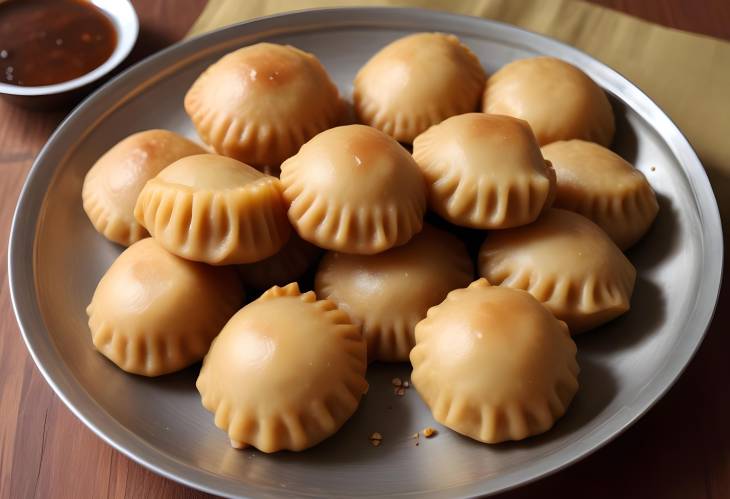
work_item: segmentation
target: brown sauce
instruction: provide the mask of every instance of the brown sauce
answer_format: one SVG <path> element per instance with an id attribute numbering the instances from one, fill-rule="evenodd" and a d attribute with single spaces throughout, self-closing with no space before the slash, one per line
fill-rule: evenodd
<path id="1" fill-rule="evenodd" d="M 10 0 L 0 3 L 0 82 L 23 86 L 37 86 L 54 84 L 80 77 L 104 63 L 112 54 L 117 42 L 117 34 L 112 22 L 96 7 L 86 0 Z"/>

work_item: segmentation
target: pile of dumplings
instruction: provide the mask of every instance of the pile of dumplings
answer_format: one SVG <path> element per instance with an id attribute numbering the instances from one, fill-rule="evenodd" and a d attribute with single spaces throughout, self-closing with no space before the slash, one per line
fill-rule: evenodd
<path id="1" fill-rule="evenodd" d="M 95 229 L 111 241 L 127 247 L 100 280 L 87 311 L 94 348 L 126 372 L 156 377 L 203 361 L 196 385 L 205 407 L 236 448 L 252 446 L 264 452 L 307 449 L 334 434 L 356 410 L 368 388 L 365 373 L 370 362 L 412 362 L 412 383 L 439 423 L 483 443 L 523 439 L 547 431 L 565 413 L 578 388 L 575 335 L 599 326 L 628 311 L 637 271 L 624 254 L 649 228 L 658 212 L 657 198 L 643 174 L 609 149 L 615 130 L 612 108 L 604 91 L 578 68 L 551 56 L 515 60 L 488 77 L 476 55 L 453 34 L 419 33 L 396 40 L 371 57 L 355 76 L 352 105 L 345 101 L 317 57 L 294 47 L 261 42 L 227 54 L 197 77 L 183 102 L 204 147 L 167 130 L 147 130 L 124 139 L 99 158 L 84 178 L 82 204 Z"/>

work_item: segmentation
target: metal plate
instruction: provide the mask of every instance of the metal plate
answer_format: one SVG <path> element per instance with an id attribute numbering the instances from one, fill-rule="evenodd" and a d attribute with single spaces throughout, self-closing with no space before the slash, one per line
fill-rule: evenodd
<path id="1" fill-rule="evenodd" d="M 664 113 L 631 83 L 587 55 L 558 42 L 502 24 L 479 19 L 419 10 L 374 8 L 299 12 L 245 23 L 177 45 L 128 70 L 89 98 L 59 127 L 37 159 L 21 195 L 12 230 L 9 260 L 11 289 L 17 317 L 30 352 L 45 378 L 72 411 L 103 439 L 138 462 L 170 478 L 215 494 L 264 497 L 290 493 L 299 496 L 355 496 L 415 494 L 426 497 L 467 496 L 492 493 L 535 479 L 574 462 L 609 441 L 642 415 L 674 382 L 695 352 L 711 318 L 721 278 L 722 241 L 719 213 L 707 178 L 692 148 Z M 631 312 L 610 325 L 578 338 L 581 388 L 566 416 L 548 434 L 519 443 L 490 446 L 478 444 L 447 430 L 416 447 L 408 435 L 435 422 L 414 390 L 395 398 L 388 381 L 395 375 L 408 377 L 408 365 L 370 367 L 371 389 L 357 413 L 338 434 L 308 452 L 268 454 L 230 449 L 225 433 L 214 428 L 211 416 L 202 407 L 193 384 L 197 369 L 152 380 L 123 373 L 93 350 L 84 311 L 97 282 L 121 249 L 96 234 L 81 209 L 80 190 L 85 173 L 100 154 L 129 133 L 158 126 L 195 136 L 182 107 L 183 95 L 197 75 L 224 52 L 262 40 L 292 44 L 319 56 L 346 96 L 356 70 L 382 45 L 411 32 L 428 30 L 456 33 L 478 54 L 489 73 L 515 58 L 549 53 L 580 66 L 611 94 L 619 121 L 615 149 L 644 172 L 659 195 L 661 209 L 653 229 L 629 255 L 640 271 Z M 372 448 L 366 438 L 374 430 L 384 434 L 383 446 Z"/>

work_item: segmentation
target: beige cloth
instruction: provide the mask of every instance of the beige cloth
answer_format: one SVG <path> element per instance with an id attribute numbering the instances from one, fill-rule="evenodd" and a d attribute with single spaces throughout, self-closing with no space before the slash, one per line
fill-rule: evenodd
<path id="1" fill-rule="evenodd" d="M 608 9 L 573 0 L 265 0 L 211 0 L 188 35 L 194 35 L 256 17 L 292 10 L 326 7 L 368 5 L 417 6 L 499 20 L 559 39 L 583 50 L 617 70 L 647 93 L 680 127 L 697 151 L 712 182 L 724 221 L 730 221 L 730 43 L 709 37 L 666 28 Z"/>

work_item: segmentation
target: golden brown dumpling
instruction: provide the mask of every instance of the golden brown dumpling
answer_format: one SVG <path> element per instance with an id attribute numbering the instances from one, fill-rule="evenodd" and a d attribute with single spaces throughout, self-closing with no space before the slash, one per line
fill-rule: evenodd
<path id="1" fill-rule="evenodd" d="M 281 249 L 290 234 L 290 226 L 286 218 L 286 209 L 279 180 L 231 158 L 210 154 L 185 157 L 167 167 L 145 185 L 138 199 L 135 209 L 135 217 L 165 249 L 181 257 L 216 265 L 253 262 L 267 258 Z"/>
<path id="2" fill-rule="evenodd" d="M 188 261 L 168 253 L 153 239 L 147 238 L 131 245 L 114 262 L 99 282 L 87 311 L 94 347 L 125 371 L 146 376 L 156 376 L 180 370 L 202 359 L 209 347 L 212 340 L 243 302 L 243 290 L 234 269 L 227 267 L 213 267 L 200 263 Z"/>
<path id="3" fill-rule="evenodd" d="M 476 55 L 455 36 L 441 33 L 417 33 L 394 41 L 375 54 L 360 70 L 355 77 L 353 95 L 355 111 L 360 121 L 383 131 L 399 141 L 409 143 L 419 134 L 448 117 L 478 110 L 480 96 L 485 86 L 486 75 Z"/>
<path id="4" fill-rule="evenodd" d="M 569 211 L 551 208 L 532 224 L 512 229 L 490 232 L 479 251 L 479 273 L 492 283 L 528 291 L 551 310 L 557 318 L 566 322 L 573 334 L 594 328 L 628 311 L 636 275 L 635 268 L 602 229 L 583 216 Z"/>
<path id="5" fill-rule="evenodd" d="M 328 300 L 317 300 L 314 292 L 300 293 L 296 282 L 283 288 L 273 287 L 256 300 L 242 308 L 225 326 L 213 343 L 205 359 L 196 385 L 201 395 L 204 407 L 215 414 L 215 425 L 228 433 L 234 447 L 239 448 L 251 445 L 266 453 L 285 449 L 297 451 L 313 446 L 335 433 L 354 412 L 368 387 L 365 377 L 366 363 L 366 349 L 358 327 L 354 326 L 347 315 Z"/>
<path id="6" fill-rule="evenodd" d="M 137 198 L 145 183 L 156 175 L 164 168 L 180 158 L 206 152 L 202 147 L 175 133 L 165 130 L 148 130 L 131 135 L 119 142 L 98 159 L 85 176 L 82 191 L 82 198 L 84 210 L 97 231 L 113 242 L 126 246 L 148 236 L 147 231 L 134 219 L 134 208 Z"/>
<path id="7" fill-rule="evenodd" d="M 416 325 L 416 345 L 409 356 L 413 365 L 412 382 L 438 422 L 462 434 L 485 443 L 497 443 L 510 440 L 519 440 L 547 431 L 565 412 L 578 388 L 576 350 L 565 323 L 558 320 L 540 303 L 524 291 L 490 285 L 485 279 L 479 279 L 466 288 L 452 291 L 442 303 L 430 309 L 426 318 Z"/>
<path id="8" fill-rule="evenodd" d="M 315 289 L 318 295 L 331 300 L 350 315 L 354 322 L 362 325 L 362 332 L 368 346 L 368 361 L 407 361 L 409 352 L 415 343 L 414 330 L 416 323 L 424 317 L 428 308 L 442 301 L 449 291 L 466 286 L 473 278 L 473 266 L 465 245 L 453 235 L 427 225 L 406 244 L 376 255 L 352 255 L 330 252 L 323 259 L 315 277 Z"/>
<path id="9" fill-rule="evenodd" d="M 535 220 L 543 209 L 551 204 L 555 181 L 554 173 L 543 158 L 534 136 L 526 121 L 507 116 L 470 113 L 448 118 L 417 137 L 413 145 L 413 157 L 421 168 L 427 181 L 430 208 L 445 219 L 457 225 L 485 229 L 508 228 L 526 224 Z"/>
<path id="10" fill-rule="evenodd" d="M 334 128 L 321 133 L 305 144 L 297 154 L 281 165 L 281 179 L 286 200 L 290 205 L 288 212 L 289 219 L 301 237 L 322 248 L 349 253 L 374 254 L 404 243 L 421 230 L 426 204 L 426 187 L 421 171 L 409 153 L 393 139 L 377 129 L 362 125 L 348 125 Z"/>
<path id="11" fill-rule="evenodd" d="M 541 146 L 558 140 L 581 139 L 608 146 L 612 141 L 615 129 L 614 115 L 609 101 L 604 91 L 588 76 L 575 66 L 556 58 L 542 56 L 513 61 L 492 75 L 487 82 L 483 103 L 483 109 L 485 113 L 510 115 L 526 120 L 532 128 Z"/>
<path id="12" fill-rule="evenodd" d="M 195 82 L 185 97 L 185 107 L 202 139 L 219 153 L 261 168 L 278 166 L 282 161 L 296 153 L 300 146 L 316 134 L 336 124 L 344 108 L 337 89 L 319 60 L 313 55 L 291 46 L 266 43 L 258 43 L 229 53 L 207 69 Z"/>
<path id="13" fill-rule="evenodd" d="M 621 249 L 627 249 L 639 240 L 649 228 L 657 214 L 659 208 L 655 194 L 644 175 L 617 154 L 597 144 L 579 140 L 554 142 L 542 148 L 544 157 L 551 161 L 557 177 L 557 186 L 554 206 L 577 212 L 585 216 L 604 229 Z"/>
<path id="14" fill-rule="evenodd" d="M 292 233 L 289 239 L 279 252 L 263 260 L 248 264 L 238 265 L 239 270 L 245 284 L 250 287 L 262 290 L 267 289 L 275 285 L 282 286 L 297 280 L 312 266 L 322 253 L 321 249 L 300 238 L 296 233 Z"/>

